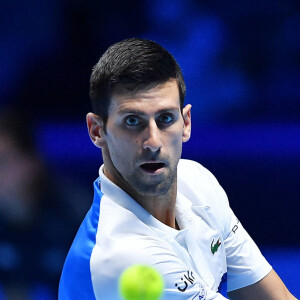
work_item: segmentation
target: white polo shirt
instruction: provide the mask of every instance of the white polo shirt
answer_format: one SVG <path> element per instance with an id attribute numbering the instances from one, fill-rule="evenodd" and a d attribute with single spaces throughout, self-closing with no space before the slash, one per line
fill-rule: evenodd
<path id="1" fill-rule="evenodd" d="M 108 179 L 103 172 L 103 165 L 100 169 L 100 177 L 94 182 L 95 194 L 93 205 L 82 224 L 67 257 L 61 279 L 59 293 L 59 299 L 120 299 L 118 288 L 119 275 L 128 267 L 134 264 L 148 264 L 154 266 L 163 276 L 165 283 L 165 290 L 162 300 L 197 299 L 226 299 L 218 291 L 222 278 L 227 277 L 227 290 L 230 291 L 250 285 L 258 281 L 264 277 L 271 271 L 271 267 L 233 213 L 228 204 L 227 196 L 213 175 L 201 165 L 193 161 L 185 160 L 180 160 L 178 167 L 178 190 L 176 202 L 176 219 L 181 230 L 176 230 L 162 223 L 151 215 L 126 193 Z"/>

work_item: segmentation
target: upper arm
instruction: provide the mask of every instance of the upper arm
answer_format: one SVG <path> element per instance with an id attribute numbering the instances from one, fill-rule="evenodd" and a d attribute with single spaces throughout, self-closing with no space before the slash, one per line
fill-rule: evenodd
<path id="1" fill-rule="evenodd" d="M 229 299 L 234 300 L 254 300 L 252 299 L 261 300 L 288 300 L 297 299 L 293 296 L 292 296 L 284 284 L 273 269 L 269 274 L 262 279 L 256 283 L 246 287 L 232 291 L 228 293 Z"/>

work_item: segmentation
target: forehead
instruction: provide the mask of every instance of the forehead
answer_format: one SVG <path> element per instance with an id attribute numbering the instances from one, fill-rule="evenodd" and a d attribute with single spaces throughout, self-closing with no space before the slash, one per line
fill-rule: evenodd
<path id="1" fill-rule="evenodd" d="M 180 109 L 180 98 L 178 86 L 176 81 L 177 80 L 173 79 L 161 84 L 153 84 L 146 87 L 133 90 L 129 87 L 124 85 L 119 85 L 115 87 L 111 97 L 110 105 L 108 110 L 109 114 L 126 112 L 132 110 L 139 110 L 147 112 L 164 109 Z"/>

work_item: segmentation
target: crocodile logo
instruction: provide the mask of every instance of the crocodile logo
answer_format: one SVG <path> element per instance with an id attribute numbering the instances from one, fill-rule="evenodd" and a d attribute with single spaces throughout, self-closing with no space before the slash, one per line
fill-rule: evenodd
<path id="1" fill-rule="evenodd" d="M 213 255 L 217 252 L 220 245 L 221 245 L 220 239 L 220 237 L 214 245 L 214 239 L 212 240 L 211 245 L 211 251 Z"/>

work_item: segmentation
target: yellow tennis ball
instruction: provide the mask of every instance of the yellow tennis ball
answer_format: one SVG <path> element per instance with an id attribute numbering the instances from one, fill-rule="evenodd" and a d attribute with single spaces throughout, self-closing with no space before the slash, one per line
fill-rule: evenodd
<path id="1" fill-rule="evenodd" d="M 123 272 L 120 277 L 119 284 L 119 289 L 122 296 L 125 300 L 158 300 L 161 296 L 163 292 L 164 286 L 163 279 L 161 275 L 157 270 L 150 266 L 146 265 L 132 265 Z"/>

